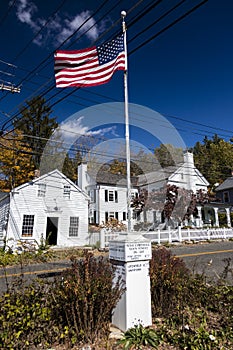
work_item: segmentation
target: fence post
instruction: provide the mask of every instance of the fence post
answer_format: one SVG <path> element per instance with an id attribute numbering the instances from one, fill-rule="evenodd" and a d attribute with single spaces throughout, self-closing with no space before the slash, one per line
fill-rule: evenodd
<path id="1" fill-rule="evenodd" d="M 187 230 L 188 236 L 188 240 L 190 243 L 191 238 L 190 231 L 189 227 Z"/>
<path id="2" fill-rule="evenodd" d="M 100 232 L 99 237 L 100 245 L 100 249 L 105 249 L 105 229 L 101 229 Z"/>
<path id="3" fill-rule="evenodd" d="M 160 244 L 161 240 L 161 236 L 160 229 L 158 229 L 158 244 Z"/>
<path id="4" fill-rule="evenodd" d="M 225 240 L 226 238 L 226 230 L 224 226 L 223 228 L 223 236 Z"/>
<path id="5" fill-rule="evenodd" d="M 168 227 L 168 231 L 169 243 L 172 243 L 171 230 L 169 225 Z"/>
<path id="6" fill-rule="evenodd" d="M 182 242 L 182 237 L 181 226 L 178 226 L 178 230 L 179 242 Z"/>

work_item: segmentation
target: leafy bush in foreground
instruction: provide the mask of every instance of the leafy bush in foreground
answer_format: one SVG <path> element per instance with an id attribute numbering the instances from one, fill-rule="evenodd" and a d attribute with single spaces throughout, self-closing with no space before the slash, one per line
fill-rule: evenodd
<path id="1" fill-rule="evenodd" d="M 171 252 L 164 247 L 152 250 L 152 258 L 150 262 L 151 293 L 152 305 L 152 315 L 155 317 L 166 315 L 167 316 L 174 311 L 176 307 L 179 295 L 182 288 L 189 275 L 189 271 L 182 260 L 178 258 L 171 254 Z"/>
<path id="2" fill-rule="evenodd" d="M 11 289 L 0 297 L 1 310 L 0 317 L 0 343 L 3 349 L 28 349 L 39 344 L 47 345 L 49 343 L 54 341 L 58 335 L 58 330 L 53 321 L 51 315 L 51 307 L 47 296 L 49 289 L 48 285 L 41 283 L 36 283 L 29 286 L 23 286 L 19 289 Z"/>
<path id="3" fill-rule="evenodd" d="M 72 343 L 83 342 L 88 343 L 92 343 L 97 339 L 103 337 L 108 337 L 109 333 L 109 323 L 111 322 L 112 312 L 123 292 L 122 283 L 119 278 L 115 283 L 113 287 L 112 283 L 114 276 L 114 268 L 110 262 L 102 257 L 96 258 L 90 253 L 86 252 L 84 259 L 80 260 L 74 260 L 72 267 L 65 272 L 62 277 L 62 282 L 58 282 L 55 289 L 53 291 L 52 296 L 56 304 L 59 305 L 54 316 L 64 328 L 68 329 L 68 336 Z"/>
<path id="4" fill-rule="evenodd" d="M 151 284 L 152 306 L 152 312 L 155 322 L 159 320 L 157 326 L 157 335 L 161 342 L 175 347 L 175 349 L 197 350 L 229 350 L 233 348 L 233 286 L 224 284 L 224 280 L 222 278 L 219 284 L 212 284 L 206 283 L 206 279 L 204 275 L 195 275 L 191 274 L 184 264 L 182 260 L 172 255 L 171 252 L 164 248 L 160 248 L 153 251 L 150 268 Z M 160 316 L 160 320 L 155 318 Z"/>
<path id="5" fill-rule="evenodd" d="M 120 280 L 116 281 L 114 286 L 111 285 L 114 277 L 114 269 L 108 260 L 102 257 L 96 258 L 90 253 L 86 252 L 84 259 L 74 260 L 71 268 L 67 269 L 63 276 L 53 283 L 46 283 L 36 282 L 30 285 L 18 284 L 17 287 L 9 290 L 0 297 L 1 308 L 0 319 L 0 340 L 1 348 L 8 349 L 33 349 L 50 345 L 54 343 L 61 343 L 65 342 L 69 344 L 69 349 L 74 344 L 85 342 L 92 343 L 98 338 L 108 338 L 112 312 L 123 291 Z"/>

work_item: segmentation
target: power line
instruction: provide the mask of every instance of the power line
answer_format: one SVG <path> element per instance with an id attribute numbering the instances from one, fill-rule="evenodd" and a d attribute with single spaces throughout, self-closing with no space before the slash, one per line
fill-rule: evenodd
<path id="1" fill-rule="evenodd" d="M 15 0 L 11 2 L 10 5 L 5 13 L 5 15 L 4 13 L 0 19 L 0 25 L 2 25 L 8 16 L 10 12 L 14 6 L 16 2 L 16 0 Z"/>
<path id="2" fill-rule="evenodd" d="M 206 3 L 209 0 L 203 0 L 203 1 L 192 8 L 181 16 L 165 27 L 155 34 L 138 46 L 129 52 L 129 56 L 130 55 L 134 53 L 141 48 L 146 45 L 160 35 L 188 16 Z"/>
<path id="3" fill-rule="evenodd" d="M 207 0 L 199 4 L 187 12 L 178 19 L 168 26 L 166 27 L 165 28 L 163 31 L 166 30 L 179 21 L 184 18 L 184 17 L 192 12 L 202 5 L 202 4 L 206 2 Z M 75 91 L 72 91 L 52 104 L 51 108 L 52 107 L 59 103 L 65 99 L 76 91 L 78 89 L 75 89 Z M 49 100 L 50 100 L 56 96 L 57 96 L 58 93 L 55 93 L 54 95 L 49 98 Z M 43 95 L 44 96 L 47 92 L 48 94 L 48 89 Z M 160 32 L 155 35 L 157 35 L 161 34 L 161 30 Z M 140 46 L 137 47 L 140 48 Z M 15 117 L 16 116 L 12 117 L 15 118 Z M 8 120 L 7 122 L 9 122 Z"/>
<path id="4" fill-rule="evenodd" d="M 90 15 L 74 32 L 60 44 L 59 48 L 63 45 L 75 35 L 85 24 L 86 23 L 102 9 L 109 0 L 105 0 L 96 10 L 93 15 Z M 53 55 L 53 52 L 51 52 L 45 59 L 40 62 L 40 64 L 36 66 L 33 70 L 28 73 L 25 78 L 21 80 L 19 84 L 21 84 L 32 75 L 42 66 L 41 70 L 47 66 L 49 58 Z M 92 26 L 82 34 L 78 37 L 80 38 L 88 32 L 94 25 Z M 0 101 L 4 98 L 3 96 L 0 100 Z M 45 66 L 44 64 L 47 62 L 47 63 Z M 95 25 L 97 23 L 96 21 Z M 49 89 L 48 93 L 50 91 Z"/>

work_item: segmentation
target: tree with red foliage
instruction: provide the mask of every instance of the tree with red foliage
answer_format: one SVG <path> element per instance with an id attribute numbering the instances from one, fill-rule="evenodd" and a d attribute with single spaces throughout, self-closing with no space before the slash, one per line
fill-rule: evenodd
<path id="1" fill-rule="evenodd" d="M 141 212 L 144 210 L 158 210 L 162 212 L 166 220 L 168 221 L 172 218 L 177 221 L 181 222 L 185 219 L 196 213 L 196 206 L 216 201 L 216 197 L 211 193 L 199 190 L 194 195 L 193 191 L 180 188 L 175 185 L 168 184 L 158 190 L 154 190 L 149 192 L 145 189 L 143 189 L 139 192 L 138 197 L 133 199 L 131 206 L 137 212 Z"/>

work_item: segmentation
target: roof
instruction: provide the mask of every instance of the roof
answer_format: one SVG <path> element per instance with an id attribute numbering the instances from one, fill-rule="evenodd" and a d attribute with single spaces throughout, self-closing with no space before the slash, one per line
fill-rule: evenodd
<path id="1" fill-rule="evenodd" d="M 88 200 L 89 198 L 89 197 L 86 193 L 85 191 L 84 191 L 71 180 L 62 173 L 57 169 L 56 169 L 52 171 L 39 177 L 34 179 L 31 181 L 21 185 L 15 188 L 14 187 L 14 191 L 18 191 L 25 187 L 33 184 L 37 182 L 39 182 L 47 177 L 51 176 L 55 176 L 56 174 L 60 177 L 64 179 L 73 187 L 78 191 L 84 195 Z"/>
<path id="2" fill-rule="evenodd" d="M 126 175 L 122 174 L 114 174 L 108 171 L 99 171 L 96 177 L 96 183 L 99 184 L 113 185 L 115 186 L 119 185 L 123 186 L 127 186 L 127 182 Z M 136 186 L 137 184 L 137 178 L 138 177 L 135 176 L 131 177 L 131 184 L 132 186 Z"/>
<path id="3" fill-rule="evenodd" d="M 216 192 L 225 190 L 233 188 L 233 176 L 228 178 L 214 190 L 216 191 Z"/>
<path id="4" fill-rule="evenodd" d="M 166 180 L 177 170 L 177 166 L 171 166 L 163 168 L 159 167 L 157 171 L 153 171 L 148 173 L 143 174 L 138 176 L 138 186 L 142 186 L 159 182 Z"/>

